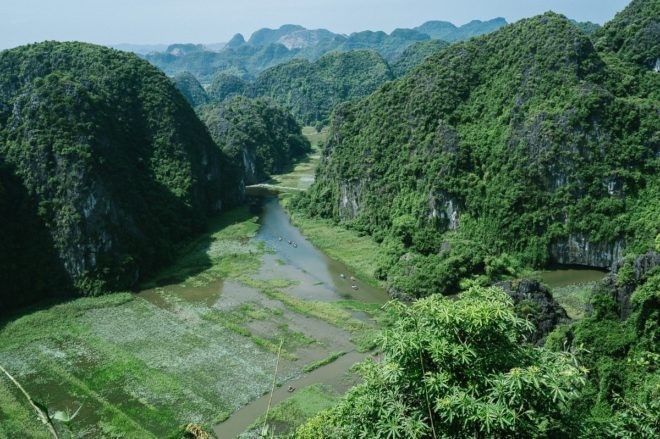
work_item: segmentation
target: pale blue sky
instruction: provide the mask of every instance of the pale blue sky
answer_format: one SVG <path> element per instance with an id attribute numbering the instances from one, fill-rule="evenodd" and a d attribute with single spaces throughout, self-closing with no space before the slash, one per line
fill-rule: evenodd
<path id="1" fill-rule="evenodd" d="M 228 40 L 237 31 L 248 37 L 253 31 L 263 27 L 275 27 L 287 23 L 300 24 L 309 28 L 325 27 L 335 32 L 348 33 L 365 29 L 390 31 L 397 27 L 413 27 L 429 20 L 445 20 L 460 24 L 475 19 L 488 19 L 501 16 L 511 22 L 550 10 L 562 13 L 577 20 L 603 23 L 628 4 L 630 0 L 235 0 L 231 1 L 221 0 L 0 0 L 0 49 L 43 40 L 78 40 L 102 44 L 125 43 L 219 42 Z"/>

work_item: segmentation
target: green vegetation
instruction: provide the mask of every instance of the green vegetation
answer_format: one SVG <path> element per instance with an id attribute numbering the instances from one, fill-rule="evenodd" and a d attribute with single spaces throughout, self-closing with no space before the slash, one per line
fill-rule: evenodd
<path id="1" fill-rule="evenodd" d="M 639 65 L 646 69 L 658 68 L 660 57 L 660 4 L 653 0 L 633 0 L 624 10 L 619 13 L 599 31 L 595 32 L 594 37 L 599 48 L 614 52 L 623 59 Z"/>
<path id="2" fill-rule="evenodd" d="M 151 279 L 141 286 L 146 289 L 173 284 L 178 284 L 201 287 L 219 279 L 231 278 L 235 279 L 254 272 L 260 266 L 260 256 L 263 252 L 263 248 L 247 240 L 256 235 L 259 228 L 258 217 L 250 212 L 246 207 L 234 209 L 213 219 L 209 225 L 209 232 L 200 236 L 180 250 L 180 254 L 173 264 L 160 271 Z"/>
<path id="3" fill-rule="evenodd" d="M 599 287 L 594 289 L 595 294 L 591 301 L 594 310 L 589 316 L 572 325 L 558 328 L 548 338 L 546 347 L 556 350 L 577 350 L 577 358 L 589 371 L 587 386 L 572 406 L 572 416 L 581 423 L 582 437 L 653 438 L 660 434 L 660 376 L 658 372 L 658 361 L 660 357 L 658 341 L 660 314 L 660 270 L 658 266 L 638 279 L 626 279 L 625 266 L 617 273 L 617 286 L 627 282 L 634 292 L 630 299 L 634 307 L 632 315 L 626 321 L 621 321 L 615 300 L 611 293 Z"/>
<path id="4" fill-rule="evenodd" d="M 21 183 L 8 189 L 9 196 L 23 199 L 22 220 L 36 228 L 21 231 L 17 239 L 28 244 L 45 229 L 50 236 L 35 248 L 22 250 L 22 258 L 42 251 L 47 256 L 37 256 L 33 262 L 50 259 L 48 255 L 57 255 L 57 264 L 44 264 L 47 273 L 66 272 L 67 282 L 45 284 L 41 275 L 31 276 L 37 267 L 31 263 L 6 273 L 8 267 L 2 264 L 0 278 L 7 280 L 2 289 L 3 302 L 13 306 L 29 303 L 35 298 L 56 291 L 71 292 L 75 290 L 89 294 L 128 288 L 172 259 L 178 244 L 203 230 L 207 215 L 234 201 L 239 191 L 238 181 L 227 171 L 230 166 L 190 107 L 168 78 L 155 68 L 134 55 L 88 44 L 47 42 L 0 52 L 0 159 L 4 162 L 2 174 Z M 35 294 L 25 293 L 33 289 L 44 293 Z M 3 217 L 2 224 L 16 220 Z"/>
<path id="5" fill-rule="evenodd" d="M 207 93 L 210 99 L 216 102 L 222 102 L 238 95 L 243 95 L 247 89 L 248 83 L 247 81 L 238 76 L 225 73 L 220 73 L 214 76 L 208 89 Z"/>
<path id="6" fill-rule="evenodd" d="M 645 87 L 657 83 L 658 74 L 638 72 L 614 59 L 611 54 L 597 52 L 588 37 L 562 16 L 551 13 L 512 24 L 492 34 L 445 48 L 401 80 L 390 82 L 364 100 L 336 108 L 324 157 L 311 190 L 293 200 L 292 206 L 310 216 L 340 222 L 359 233 L 367 233 L 381 244 L 378 274 L 396 292 L 419 297 L 438 292 L 449 293 L 460 291 L 464 277 L 472 277 L 481 284 L 519 274 L 525 267 L 544 266 L 549 260 L 605 267 L 614 262 L 617 242 L 625 242 L 628 251 L 641 252 L 652 246 L 659 231 L 660 161 L 655 153 L 660 125 L 657 116 L 657 87 L 622 89 L 622 77 L 638 78 Z M 585 242 L 577 253 L 566 252 L 569 240 Z"/>
<path id="7" fill-rule="evenodd" d="M 391 303 L 399 317 L 391 329 L 384 331 L 380 339 L 385 358 L 379 361 L 366 360 L 359 368 L 365 382 L 356 386 L 334 407 L 320 414 L 298 429 L 296 437 L 301 439 L 310 438 L 368 437 L 372 438 L 485 437 L 545 437 L 570 436 L 573 426 L 566 410 L 584 384 L 584 369 L 576 367 L 572 354 L 536 349 L 521 341 L 530 324 L 517 317 L 513 310 L 511 299 L 499 289 L 473 288 L 454 301 L 435 295 L 418 301 L 409 307 L 399 303 Z"/>
<path id="8" fill-rule="evenodd" d="M 275 437 L 285 437 L 308 419 L 320 412 L 333 406 L 336 402 L 338 398 L 334 391 L 327 387 L 317 384 L 298 390 L 289 398 L 277 405 L 269 412 L 268 421 L 269 432 L 275 435 Z M 239 437 L 244 438 L 258 437 L 264 422 L 264 418 L 262 415 L 253 425 L 248 431 Z"/>
<path id="9" fill-rule="evenodd" d="M 310 151 L 310 144 L 302 134 L 300 125 L 287 113 L 268 100 L 262 99 L 249 99 L 242 97 L 236 97 L 222 104 L 205 106 L 198 110 L 201 118 L 206 124 L 213 138 L 223 151 L 237 166 L 241 180 L 247 185 L 263 182 L 273 173 L 281 172 L 295 159 Z"/>
<path id="10" fill-rule="evenodd" d="M 173 79 L 176 86 L 181 92 L 191 106 L 195 107 L 208 103 L 209 97 L 201 85 L 191 73 L 187 72 L 181 72 L 174 77 Z"/>
<path id="11" fill-rule="evenodd" d="M 269 188 L 282 192 L 291 192 L 293 188 L 297 190 L 307 189 L 313 183 L 315 173 L 321 158 L 321 144 L 324 142 L 327 135 L 327 128 L 322 129 L 319 133 L 314 127 L 303 127 L 302 133 L 311 145 L 311 152 L 299 159 L 294 160 L 283 173 L 271 176 L 271 179 L 267 183 Z"/>
<path id="12" fill-rule="evenodd" d="M 313 363 L 308 364 L 303 368 L 303 372 L 308 373 L 333 362 L 337 359 L 346 354 L 343 352 L 334 352 L 327 357 L 323 359 Z"/>
<path id="13" fill-rule="evenodd" d="M 325 123 L 336 105 L 342 102 L 355 100 L 366 97 L 377 89 L 385 82 L 394 78 L 386 61 L 377 52 L 366 50 L 358 50 L 344 53 L 334 52 L 325 55 L 313 63 L 303 59 L 295 59 L 262 72 L 250 87 L 248 92 L 249 96 L 265 96 L 271 98 L 305 124 Z"/>
<path id="14" fill-rule="evenodd" d="M 562 287 L 557 287 L 552 289 L 552 296 L 566 311 L 568 315 L 571 319 L 582 319 L 585 315 L 591 290 L 597 285 L 594 281 L 590 283 L 575 284 Z"/>
<path id="15" fill-rule="evenodd" d="M 441 40 L 428 40 L 419 42 L 418 42 L 408 47 L 392 65 L 392 71 L 395 77 L 400 78 L 406 75 L 417 66 L 423 63 L 426 58 L 439 52 L 449 46 L 448 42 Z"/>

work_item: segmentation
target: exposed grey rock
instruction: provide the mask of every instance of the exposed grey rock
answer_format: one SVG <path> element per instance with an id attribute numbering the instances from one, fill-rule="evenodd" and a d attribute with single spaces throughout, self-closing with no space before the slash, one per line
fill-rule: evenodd
<path id="1" fill-rule="evenodd" d="M 592 292 L 588 306 L 586 311 L 590 313 L 594 310 L 591 304 L 591 299 L 597 294 L 607 293 L 617 302 L 619 317 L 623 320 L 627 319 L 633 311 L 633 306 L 630 300 L 631 296 L 638 286 L 642 284 L 647 274 L 660 265 L 660 253 L 654 251 L 650 251 L 637 257 L 632 261 L 627 261 L 620 259 L 614 263 L 610 272 L 595 288 Z M 626 264 L 631 264 L 633 277 L 626 282 L 621 279 L 620 272 Z"/>
<path id="2" fill-rule="evenodd" d="M 539 345 L 542 345 L 547 335 L 559 324 L 569 322 L 570 320 L 566 312 L 554 299 L 548 288 L 547 288 L 538 281 L 531 279 L 523 279 L 519 281 L 505 281 L 497 283 L 496 286 L 501 287 L 513 300 L 517 311 L 525 313 L 524 317 L 531 321 L 535 326 L 535 331 L 530 335 L 529 340 Z M 531 308 L 533 312 L 526 312 Z"/>
<path id="3" fill-rule="evenodd" d="M 568 265 L 581 265 L 602 268 L 610 268 L 618 260 L 623 256 L 624 244 L 622 240 L 617 240 L 613 242 L 592 242 L 587 234 L 579 233 L 573 233 L 562 239 L 558 239 L 551 244 L 550 251 L 552 258 L 558 263 Z"/>

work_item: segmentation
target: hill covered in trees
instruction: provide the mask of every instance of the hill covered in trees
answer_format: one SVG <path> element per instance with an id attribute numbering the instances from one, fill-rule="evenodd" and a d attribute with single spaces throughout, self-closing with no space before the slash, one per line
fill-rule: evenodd
<path id="1" fill-rule="evenodd" d="M 232 177 L 230 161 L 223 155 L 186 101 L 164 74 L 137 56 L 87 44 L 47 42 L 0 52 L 0 210 L 5 238 L 2 242 L 0 276 L 3 283 L 1 298 L 3 311 L 47 295 L 77 291 L 89 294 L 128 288 L 156 268 L 171 260 L 176 244 L 202 230 L 206 216 L 236 201 L 240 197 L 238 179 Z"/>
<path id="2" fill-rule="evenodd" d="M 213 138 L 223 151 L 235 164 L 242 185 L 256 184 L 269 178 L 271 174 L 281 172 L 296 159 L 311 150 L 309 142 L 303 137 L 301 127 L 290 114 L 266 99 L 250 99 L 243 97 L 236 97 L 221 104 L 208 105 L 199 109 L 200 118 L 207 126 Z"/>
<path id="3" fill-rule="evenodd" d="M 658 160 L 657 75 L 651 71 L 641 75 L 626 65 L 608 63 L 609 54 L 597 52 L 588 36 L 563 17 L 550 13 L 509 26 L 491 35 L 450 46 L 399 81 L 390 82 L 363 101 L 337 108 L 324 159 L 311 191 L 299 204 L 312 214 L 331 218 L 373 235 L 385 247 L 381 272 L 394 291 L 416 296 L 457 290 L 460 278 L 472 272 L 493 278 L 499 272 L 515 272 L 519 266 L 542 266 L 552 261 L 606 268 L 622 256 L 624 251 L 643 251 L 652 246 L 658 232 Z M 643 87 L 622 89 L 633 78 Z"/>
<path id="4" fill-rule="evenodd" d="M 216 74 L 206 92 L 189 72 L 175 76 L 175 83 L 193 106 L 200 106 L 207 102 L 219 103 L 236 96 L 244 96 L 252 98 L 267 98 L 295 116 L 298 121 L 304 124 L 326 124 L 335 106 L 346 101 L 353 101 L 366 97 L 378 89 L 384 83 L 394 78 L 390 66 L 379 54 L 371 50 L 356 50 L 348 52 L 331 52 L 312 63 L 303 59 L 294 59 L 264 71 L 253 81 L 244 80 L 237 76 L 224 73 Z M 420 54 L 410 54 L 404 62 L 406 66 L 401 68 L 412 68 L 418 60 L 434 49 L 437 45 L 430 45 Z"/>
<path id="5" fill-rule="evenodd" d="M 647 69 L 655 69 L 660 72 L 660 1 L 633 0 L 628 7 L 619 13 L 599 31 L 595 32 L 595 38 L 600 49 L 612 52 L 626 61 L 637 64 Z"/>
<path id="6" fill-rule="evenodd" d="M 428 57 L 439 52 L 449 46 L 449 43 L 443 40 L 426 40 L 414 44 L 408 47 L 391 65 L 394 76 L 398 78 L 402 77 L 409 73 L 413 68 L 419 65 Z"/>
<path id="7" fill-rule="evenodd" d="M 360 365 L 363 382 L 350 391 L 337 406 L 318 415 L 298 430 L 297 438 L 351 437 L 358 431 L 366 437 L 503 437 L 654 438 L 660 433 L 657 362 L 660 297 L 660 245 L 659 78 L 634 36 L 627 44 L 605 45 L 603 37 L 623 43 L 617 35 L 630 36 L 654 27 L 647 14 L 657 2 L 637 0 L 595 34 L 596 47 L 579 26 L 553 13 L 521 21 L 491 35 L 446 48 L 399 81 L 391 82 L 362 102 L 342 105 L 334 116 L 322 164 L 310 193 L 299 198 L 297 208 L 371 234 L 383 244 L 381 273 L 396 297 L 422 297 L 411 306 L 392 305 L 395 323 L 380 336 L 384 358 Z M 544 347 L 531 350 L 526 322 L 515 314 L 516 306 L 497 288 L 482 288 L 504 276 L 518 276 L 523 266 L 542 266 L 552 261 L 613 269 L 590 293 L 587 318 L 558 326 L 548 337 Z M 454 301 L 436 296 L 467 289 Z"/>
<path id="8" fill-rule="evenodd" d="M 264 71 L 247 89 L 247 95 L 268 97 L 281 106 L 289 111 L 301 121 L 306 124 L 326 121 L 337 104 L 366 97 L 375 91 L 385 82 L 394 78 L 390 68 L 383 58 L 374 51 L 358 50 L 343 53 L 339 52 L 329 53 L 313 63 L 299 58 Z"/>

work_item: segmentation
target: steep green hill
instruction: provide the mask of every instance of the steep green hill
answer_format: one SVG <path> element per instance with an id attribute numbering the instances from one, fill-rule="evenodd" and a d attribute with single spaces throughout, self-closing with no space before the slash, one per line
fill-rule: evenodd
<path id="1" fill-rule="evenodd" d="M 15 271 L 12 265 L 0 265 L 2 302 L 14 305 L 23 304 L 34 298 L 33 291 L 57 291 L 60 285 L 54 282 L 45 287 L 42 273 L 23 278 L 28 271 L 55 270 L 62 266 L 76 291 L 89 293 L 128 288 L 172 257 L 177 243 L 201 230 L 206 216 L 238 197 L 238 181 L 229 178 L 229 162 L 218 149 L 205 128 L 169 78 L 137 56 L 87 44 L 47 42 L 0 52 L 0 160 L 4 161 L 2 181 L 5 200 L 0 199 L 1 224 L 14 224 L 17 235 L 13 233 L 0 258 L 13 259 L 12 248 L 21 243 L 16 264 L 22 266 Z M 56 255 L 57 263 L 42 265 L 51 251 Z M 46 230 L 49 239 L 40 240 Z M 3 282 L 6 278 L 21 281 Z"/>
<path id="2" fill-rule="evenodd" d="M 281 172 L 296 158 L 311 150 L 310 144 L 303 136 L 301 127 L 292 116 L 268 100 L 262 99 L 250 99 L 243 97 L 237 97 L 222 104 L 205 106 L 199 110 L 202 119 L 208 127 L 215 141 L 232 160 L 240 170 L 242 184 L 253 184 L 265 181 L 272 173 Z"/>
<path id="3" fill-rule="evenodd" d="M 210 99 L 216 102 L 221 102 L 234 96 L 244 94 L 248 86 L 248 81 L 245 80 L 238 76 L 224 73 L 221 73 L 214 76 L 208 89 L 207 93 Z"/>
<path id="4" fill-rule="evenodd" d="M 613 69 L 594 48 L 589 38 L 562 16 L 550 13 L 505 27 L 493 34 L 450 46 L 399 81 L 390 82 L 365 100 L 336 109 L 324 159 L 310 193 L 298 203 L 312 214 L 334 218 L 384 241 L 383 274 L 394 290 L 418 296 L 456 290 L 460 279 L 474 272 L 493 277 L 516 271 L 518 264 L 540 266 L 552 261 L 608 268 L 627 249 L 640 251 L 651 246 L 658 232 L 660 173 L 658 156 L 660 124 L 657 99 L 623 95 L 619 84 L 636 74 L 617 64 Z"/>
<path id="5" fill-rule="evenodd" d="M 633 0 L 624 10 L 619 13 L 599 31 L 594 34 L 599 49 L 611 51 L 619 55 L 622 59 L 635 63 L 648 69 L 655 69 L 660 70 L 660 0 Z"/>
<path id="6" fill-rule="evenodd" d="M 278 104 L 289 111 L 306 125 L 327 120 L 336 104 L 365 97 L 372 93 L 385 82 L 393 78 L 392 72 L 383 58 L 373 51 L 359 50 L 344 53 L 338 52 L 329 53 L 313 63 L 299 58 L 267 70 L 260 75 L 251 86 L 247 94 L 251 96 L 263 96 L 271 98 Z"/>
<path id="7" fill-rule="evenodd" d="M 183 72 L 176 75 L 173 79 L 177 87 L 189 103 L 194 107 L 208 103 L 209 97 L 204 89 L 193 75 L 189 72 Z"/>
<path id="8" fill-rule="evenodd" d="M 392 65 L 393 74 L 398 78 L 402 77 L 409 73 L 412 69 L 420 64 L 428 57 L 440 51 L 449 46 L 449 43 L 441 40 L 429 40 L 416 43 L 408 47 Z"/>

